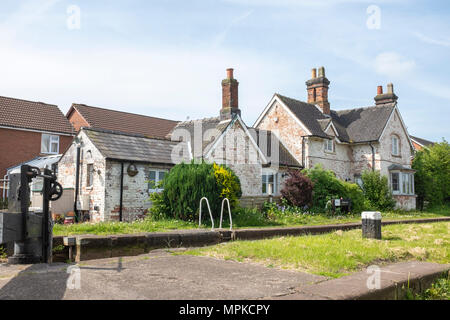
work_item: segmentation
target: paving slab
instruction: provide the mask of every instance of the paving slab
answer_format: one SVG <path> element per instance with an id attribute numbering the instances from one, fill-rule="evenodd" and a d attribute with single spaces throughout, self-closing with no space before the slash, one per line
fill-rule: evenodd
<path id="1" fill-rule="evenodd" d="M 213 258 L 171 254 L 163 250 L 157 250 L 147 254 L 135 257 L 122 257 L 88 261 L 79 264 L 80 272 L 80 289 L 68 289 L 67 284 L 69 277 L 67 264 L 20 266 L 0 265 L 0 299 L 46 299 L 57 300 L 61 299 L 80 300 L 105 299 L 109 300 L 122 299 L 150 299 L 154 300 L 185 299 L 218 299 L 222 300 L 237 299 L 259 299 L 264 297 L 286 295 L 294 292 L 294 288 L 326 280 L 324 277 L 298 272 L 268 268 L 260 265 L 221 260 Z"/>
<path id="2" fill-rule="evenodd" d="M 405 288 L 409 287 L 413 292 L 418 293 L 429 287 L 434 280 L 442 274 L 450 269 L 450 265 L 432 263 L 415 261 L 397 263 L 380 267 L 380 287 L 375 289 L 370 289 L 367 284 L 369 278 L 374 273 L 369 273 L 365 270 L 348 276 L 296 288 L 296 293 L 270 298 L 288 300 L 322 299 L 333 300 L 351 300 L 396 299 L 401 298 Z"/>

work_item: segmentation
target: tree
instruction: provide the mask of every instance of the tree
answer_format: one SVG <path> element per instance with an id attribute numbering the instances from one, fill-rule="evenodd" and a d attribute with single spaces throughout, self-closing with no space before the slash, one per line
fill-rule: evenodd
<path id="1" fill-rule="evenodd" d="M 310 178 L 309 178 L 299 170 L 290 170 L 288 173 L 289 177 L 285 180 L 283 188 L 281 191 L 282 196 L 287 200 L 289 204 L 295 206 L 299 207 L 310 206 L 312 202 L 313 184 Z"/>
<path id="2" fill-rule="evenodd" d="M 445 204 L 450 199 L 450 145 L 444 138 L 443 141 L 432 146 L 421 150 L 417 152 L 413 161 L 412 168 L 416 170 L 415 177 L 415 191 L 418 196 L 418 200 L 420 209 L 423 210 L 425 202 L 428 202 L 430 207 L 439 206 Z"/>

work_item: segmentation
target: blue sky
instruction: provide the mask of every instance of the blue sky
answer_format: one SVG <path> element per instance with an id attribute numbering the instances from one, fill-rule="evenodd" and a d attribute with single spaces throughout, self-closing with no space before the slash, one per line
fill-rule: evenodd
<path id="1" fill-rule="evenodd" d="M 213 1 L 141 0 L 122 1 L 100 0 L 2 0 L 0 14 L 0 95 L 57 104 L 65 113 L 73 102 L 179 120 L 218 116 L 221 103 L 221 82 L 228 67 L 235 67 L 235 76 L 240 82 L 240 105 L 244 121 L 251 126 L 275 92 L 302 100 L 306 99 L 305 81 L 309 79 L 311 67 L 325 66 L 327 77 L 331 82 L 329 94 L 332 110 L 372 105 L 377 86 L 392 82 L 399 99 L 399 107 L 410 134 L 433 140 L 449 139 L 450 98 L 450 5 L 448 1 L 393 0 L 388 1 L 326 0 L 222 0 Z M 372 4 L 380 9 L 380 29 L 368 28 L 367 21 L 373 17 L 373 11 L 366 12 Z M 74 5 L 80 10 L 80 29 L 69 29 L 66 21 L 73 21 L 73 12 L 67 9 Z"/>

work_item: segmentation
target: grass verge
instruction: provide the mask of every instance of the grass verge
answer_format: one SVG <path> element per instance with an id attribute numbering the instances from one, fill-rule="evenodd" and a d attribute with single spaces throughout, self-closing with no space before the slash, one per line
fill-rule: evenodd
<path id="1" fill-rule="evenodd" d="M 383 240 L 362 239 L 360 230 L 354 230 L 346 232 L 338 231 L 334 233 L 322 235 L 293 237 L 283 237 L 264 240 L 250 241 L 238 241 L 220 244 L 216 246 L 196 249 L 187 251 L 180 254 L 202 255 L 245 262 L 255 262 L 270 267 L 276 267 L 286 269 L 292 269 L 335 278 L 343 276 L 362 269 L 373 264 L 383 265 L 382 264 L 408 260 L 417 260 L 441 263 L 450 263 L 450 222 L 410 225 L 393 225 L 383 227 Z"/>
<path id="2" fill-rule="evenodd" d="M 153 219 L 150 217 L 142 220 L 129 223 L 123 222 L 86 223 L 73 225 L 55 225 L 53 231 L 55 236 L 79 235 L 88 234 L 100 235 L 123 234 L 131 234 L 145 232 L 160 232 L 181 229 L 193 229 L 198 227 L 197 222 L 190 222 L 174 219 Z M 233 213 L 233 228 L 245 228 L 252 227 L 256 228 L 271 227 L 306 226 L 316 225 L 352 223 L 361 221 L 361 214 L 338 215 L 334 216 L 320 214 L 284 213 L 280 212 L 275 215 L 270 216 L 266 216 L 258 210 L 240 209 Z M 446 216 L 450 216 L 450 208 L 429 212 L 393 212 L 383 213 L 383 221 L 409 219 L 432 218 Z M 205 221 L 202 228 L 211 228 L 210 222 Z M 225 220 L 223 225 L 224 229 L 229 227 L 229 221 Z M 216 219 L 215 226 L 217 227 L 219 222 Z"/>

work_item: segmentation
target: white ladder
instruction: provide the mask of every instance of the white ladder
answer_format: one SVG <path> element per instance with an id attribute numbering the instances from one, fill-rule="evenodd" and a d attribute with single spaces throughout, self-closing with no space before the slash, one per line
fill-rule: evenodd
<path id="1" fill-rule="evenodd" d="M 221 209 L 220 222 L 219 229 L 222 229 L 222 227 L 223 213 L 225 201 L 227 202 L 229 215 L 230 223 L 230 230 L 232 230 L 232 217 L 231 212 L 229 199 L 228 198 L 224 198 L 222 202 Z"/>
<path id="2" fill-rule="evenodd" d="M 214 230 L 214 222 L 210 207 L 208 199 L 205 197 L 203 197 L 200 201 L 199 219 L 199 229 L 201 226 L 202 208 L 202 204 L 203 200 L 206 200 L 207 205 L 211 220 L 212 224 L 212 226 L 211 230 Z"/>

